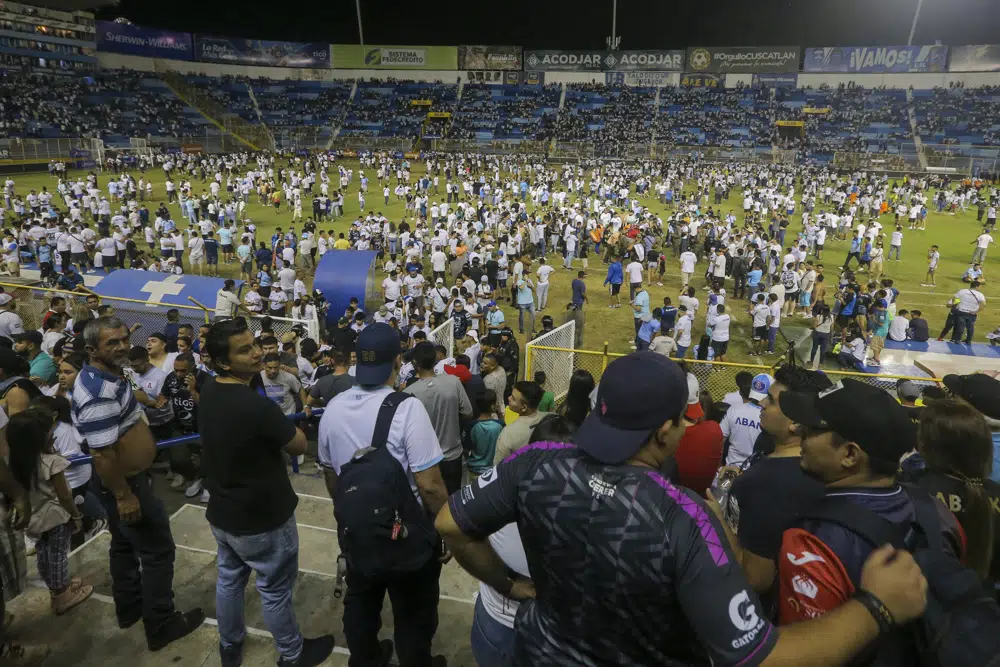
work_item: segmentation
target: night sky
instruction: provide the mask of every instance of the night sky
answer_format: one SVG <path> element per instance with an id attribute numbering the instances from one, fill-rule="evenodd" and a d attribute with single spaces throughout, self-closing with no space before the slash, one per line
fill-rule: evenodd
<path id="1" fill-rule="evenodd" d="M 668 0 L 618 0 L 618 28 L 622 49 L 662 49 L 692 46 L 754 45 L 847 46 L 906 44 L 917 0 L 728 0 L 672 2 Z M 511 44 L 532 48 L 604 48 L 604 38 L 611 33 L 612 0 L 502 0 L 496 3 L 461 0 L 360 0 L 365 43 L 416 45 Z M 255 38 L 341 43 L 358 43 L 357 19 L 353 0 L 297 0 L 293 2 L 250 0 L 121 0 L 119 6 L 100 10 L 98 18 L 113 19 L 122 15 L 137 24 L 186 31 Z M 924 0 L 914 44 L 986 44 L 1000 42 L 1000 0 Z"/>

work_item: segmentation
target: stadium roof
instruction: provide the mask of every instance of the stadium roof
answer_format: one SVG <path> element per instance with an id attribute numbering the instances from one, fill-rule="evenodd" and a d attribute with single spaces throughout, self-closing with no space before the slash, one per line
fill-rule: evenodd
<path id="1" fill-rule="evenodd" d="M 26 4 L 65 11 L 92 10 L 101 7 L 117 5 L 119 0 L 27 0 Z"/>

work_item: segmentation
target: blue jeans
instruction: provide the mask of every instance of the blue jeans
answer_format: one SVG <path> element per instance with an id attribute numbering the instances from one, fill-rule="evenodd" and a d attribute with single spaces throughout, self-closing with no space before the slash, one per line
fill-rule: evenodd
<path id="1" fill-rule="evenodd" d="M 512 659 L 514 654 L 515 632 L 512 628 L 508 628 L 489 615 L 480 596 L 476 602 L 471 633 L 471 648 L 474 659 L 478 667 L 506 667 L 512 664 Z"/>
<path id="2" fill-rule="evenodd" d="M 974 334 L 977 315 L 972 313 L 955 312 L 955 325 L 952 342 L 959 342 L 965 334 L 965 344 L 971 344 Z"/>
<path id="3" fill-rule="evenodd" d="M 900 258 L 901 246 L 895 245 L 891 245 L 887 258 L 888 259 L 892 259 L 893 253 L 895 250 L 895 257 L 897 261 L 901 259 Z"/>
<path id="4" fill-rule="evenodd" d="M 769 327 L 768 336 L 768 352 L 774 352 L 777 335 L 778 331 L 778 327 Z"/>
<path id="5" fill-rule="evenodd" d="M 535 332 L 535 308 L 534 299 L 532 302 L 527 304 L 518 304 L 519 314 L 519 331 L 524 334 L 524 319 L 526 311 L 529 315 L 529 332 Z"/>
<path id="6" fill-rule="evenodd" d="M 675 354 L 675 358 L 679 359 L 683 359 L 685 357 L 686 353 L 690 346 L 684 346 L 678 345 Z"/>
<path id="7" fill-rule="evenodd" d="M 303 637 L 298 627 L 292 603 L 292 591 L 298 575 L 298 553 L 299 541 L 294 515 L 283 525 L 272 531 L 255 535 L 233 535 L 211 526 L 218 545 L 218 576 L 216 590 L 216 604 L 220 642 L 226 648 L 242 643 L 246 635 L 244 602 L 245 590 L 252 569 L 256 574 L 256 585 L 261 597 L 265 624 L 274 637 L 278 653 L 287 661 L 297 660 L 302 651 Z"/>

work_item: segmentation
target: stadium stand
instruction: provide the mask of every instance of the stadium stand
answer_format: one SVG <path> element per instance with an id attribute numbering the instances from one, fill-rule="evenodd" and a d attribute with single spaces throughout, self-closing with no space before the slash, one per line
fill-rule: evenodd
<path id="1" fill-rule="evenodd" d="M 448 134 L 449 139 L 473 139 L 481 141 L 526 139 L 530 140 L 551 138 L 559 108 L 561 88 L 558 84 L 543 86 L 508 84 L 495 85 L 481 84 L 464 85 L 462 98 Z"/>
<path id="2" fill-rule="evenodd" d="M 558 119 L 556 134 L 558 139 L 564 141 L 585 141 L 594 143 L 599 155 L 618 155 L 621 146 L 632 143 L 649 143 L 651 136 L 651 130 L 656 110 L 655 105 L 656 89 L 645 87 L 612 87 L 601 83 L 567 86 L 564 108 Z"/>
<path id="3" fill-rule="evenodd" d="M 456 107 L 458 88 L 457 84 L 410 82 L 390 80 L 382 81 L 358 81 L 357 90 L 347 113 L 339 136 L 402 137 L 419 137 L 428 111 L 443 112 L 452 112 Z"/>

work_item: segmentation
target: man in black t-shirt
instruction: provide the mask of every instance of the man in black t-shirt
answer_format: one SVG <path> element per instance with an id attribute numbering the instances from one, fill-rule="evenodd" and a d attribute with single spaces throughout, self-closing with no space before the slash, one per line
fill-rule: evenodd
<path id="1" fill-rule="evenodd" d="M 522 600 L 515 623 L 513 667 L 596 664 L 622 667 L 689 664 L 744 667 L 845 664 L 879 634 L 866 603 L 855 600 L 847 612 L 778 631 L 771 625 L 722 532 L 722 526 L 695 492 L 672 485 L 656 471 L 676 450 L 686 429 L 687 381 L 679 365 L 660 354 L 646 351 L 633 353 L 612 362 L 603 374 L 594 408 L 575 435 L 575 443 L 535 442 L 515 452 L 454 495 L 438 515 L 436 526 L 459 563 L 471 574 L 509 598 Z M 926 583 L 911 556 L 882 549 L 865 568 L 864 593 L 900 624 L 924 612 Z M 488 543 L 488 536 L 511 523 L 517 523 L 532 579 L 513 578 Z"/>
<path id="2" fill-rule="evenodd" d="M 198 429 L 202 436 L 205 485 L 211 494 L 206 516 L 218 544 L 216 601 L 222 666 L 240 665 L 246 630 L 244 620 L 244 592 L 252 569 L 256 574 L 256 584 L 267 612 L 265 619 L 281 656 L 279 667 L 314 667 L 330 656 L 335 643 L 332 635 L 303 640 L 292 604 L 292 591 L 298 575 L 298 536 L 294 513 L 298 499 L 287 476 L 284 454 L 296 456 L 306 453 L 306 436 L 285 417 L 278 405 L 267 397 L 260 383 L 263 360 L 262 350 L 242 318 L 216 322 L 207 336 L 206 347 L 218 376 L 203 387 L 198 406 Z"/>

